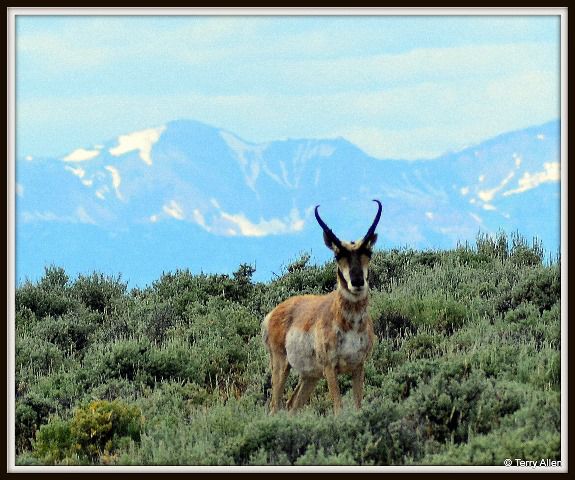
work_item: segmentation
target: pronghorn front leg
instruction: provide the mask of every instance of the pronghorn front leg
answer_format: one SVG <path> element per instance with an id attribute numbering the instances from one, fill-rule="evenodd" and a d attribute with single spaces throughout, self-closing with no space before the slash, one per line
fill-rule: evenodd
<path id="1" fill-rule="evenodd" d="M 342 409 L 342 404 L 341 395 L 338 383 L 336 374 L 335 369 L 332 365 L 329 365 L 324 368 L 324 375 L 327 381 L 329 391 L 333 401 L 334 405 L 334 412 L 336 415 L 340 413 Z"/>
<path id="2" fill-rule="evenodd" d="M 363 395 L 364 375 L 364 368 L 361 364 L 352 374 L 352 387 L 355 405 L 358 410 L 361 408 L 361 404 Z"/>

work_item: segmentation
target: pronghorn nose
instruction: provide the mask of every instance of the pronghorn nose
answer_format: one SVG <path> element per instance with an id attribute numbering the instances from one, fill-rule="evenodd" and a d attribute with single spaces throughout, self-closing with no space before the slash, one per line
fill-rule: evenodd
<path id="1" fill-rule="evenodd" d="M 361 287 L 364 285 L 364 281 L 363 276 L 356 278 L 352 278 L 351 282 L 353 287 Z"/>

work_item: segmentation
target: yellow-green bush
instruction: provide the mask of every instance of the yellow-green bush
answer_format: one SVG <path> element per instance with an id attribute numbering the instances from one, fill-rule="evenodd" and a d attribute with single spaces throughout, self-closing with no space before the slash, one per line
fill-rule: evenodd
<path id="1" fill-rule="evenodd" d="M 67 463 L 93 461 L 103 458 L 109 459 L 118 447 L 124 447 L 131 441 L 139 441 L 144 419 L 138 406 L 129 405 L 117 400 L 111 402 L 103 400 L 95 400 L 84 406 L 76 409 L 72 418 L 67 420 L 54 418 L 47 424 L 41 427 L 37 434 L 34 444 L 34 455 L 47 463 L 59 463 L 63 461 Z"/>

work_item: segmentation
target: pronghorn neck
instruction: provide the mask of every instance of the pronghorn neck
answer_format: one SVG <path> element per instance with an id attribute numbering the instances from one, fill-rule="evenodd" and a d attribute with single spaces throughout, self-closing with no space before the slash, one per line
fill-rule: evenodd
<path id="1" fill-rule="evenodd" d="M 353 330 L 357 330 L 362 331 L 366 325 L 369 296 L 369 291 L 366 287 L 363 292 L 359 295 L 352 294 L 346 287 L 346 282 L 338 278 L 338 284 L 336 292 L 336 300 L 337 306 L 336 311 L 339 312 L 337 322 L 344 331 Z"/>

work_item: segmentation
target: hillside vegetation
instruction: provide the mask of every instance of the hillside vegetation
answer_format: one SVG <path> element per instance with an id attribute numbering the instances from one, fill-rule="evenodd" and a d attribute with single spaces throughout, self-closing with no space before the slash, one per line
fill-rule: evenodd
<path id="1" fill-rule="evenodd" d="M 339 377 L 345 404 L 343 415 L 334 418 L 325 381 L 321 380 L 308 406 L 296 415 L 268 416 L 269 368 L 259 329 L 264 315 L 281 301 L 295 294 L 331 292 L 335 285 L 335 264 L 310 265 L 307 254 L 285 267 L 282 274 L 268 283 L 252 282 L 253 267 L 242 265 L 232 276 L 195 274 L 185 270 L 166 274 L 146 288 L 129 290 L 121 277 L 114 278 L 95 273 L 70 279 L 62 268 L 51 266 L 37 283 L 26 282 L 16 289 L 16 451 L 18 464 L 104 465 L 502 465 L 504 459 L 560 459 L 560 261 L 544 261 L 541 245 L 501 234 L 494 238 L 480 235 L 474 246 L 462 246 L 449 251 L 416 251 L 405 249 L 375 252 L 372 260 L 370 310 L 378 340 L 367 366 L 364 405 L 360 411 L 354 411 L 349 377 Z M 286 388 L 290 394 L 298 380 L 292 372 Z"/>

